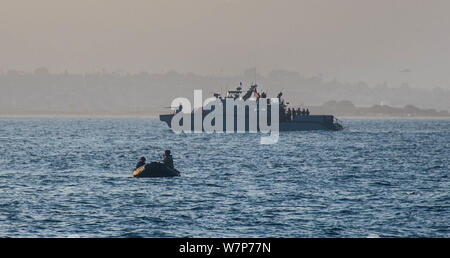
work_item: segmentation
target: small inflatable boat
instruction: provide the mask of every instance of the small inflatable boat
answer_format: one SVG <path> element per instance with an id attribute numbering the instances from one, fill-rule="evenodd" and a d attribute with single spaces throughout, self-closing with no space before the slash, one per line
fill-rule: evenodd
<path id="1" fill-rule="evenodd" d="M 180 176 L 180 172 L 177 170 L 173 168 L 167 166 L 162 163 L 158 162 L 152 162 L 150 163 L 140 167 L 133 171 L 133 177 L 169 177 Z"/>

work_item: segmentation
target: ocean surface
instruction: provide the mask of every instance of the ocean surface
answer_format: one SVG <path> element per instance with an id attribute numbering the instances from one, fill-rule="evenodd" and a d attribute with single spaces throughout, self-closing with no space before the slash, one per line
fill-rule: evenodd
<path id="1" fill-rule="evenodd" d="M 279 142 L 272 145 L 261 145 L 259 134 L 175 134 L 163 123 L 156 119 L 56 118 L 0 118 L 0 237 L 450 237 L 450 119 L 343 119 L 345 130 L 337 132 L 316 131 L 312 132 L 281 132 Z M 159 159 L 164 149 L 172 149 L 175 165 L 181 172 L 181 178 L 133 178 L 131 172 L 140 156 L 145 156 L 149 161 Z"/>

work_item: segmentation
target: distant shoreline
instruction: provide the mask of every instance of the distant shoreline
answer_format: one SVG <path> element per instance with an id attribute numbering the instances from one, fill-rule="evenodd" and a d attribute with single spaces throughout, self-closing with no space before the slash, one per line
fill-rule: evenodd
<path id="1" fill-rule="evenodd" d="M 158 115 L 152 114 L 97 114 L 4 114 L 0 113 L 0 118 L 158 118 Z"/>
<path id="2" fill-rule="evenodd" d="M 450 119 L 450 117 L 440 116 L 434 116 L 436 117 L 430 116 L 409 116 L 411 117 L 405 116 L 335 116 L 336 118 L 341 119 L 387 119 L 411 119 L 409 120 L 419 119 L 424 120 L 422 119 L 443 120 Z"/>
<path id="3" fill-rule="evenodd" d="M 179 97 L 191 98 L 194 89 L 203 89 L 203 97 L 218 93 L 223 94 L 241 84 L 246 85 L 255 80 L 256 70 L 251 69 L 235 76 L 207 76 L 179 73 L 174 71 L 163 73 L 154 73 L 122 74 L 105 72 L 88 74 L 65 73 L 59 74 L 50 73 L 46 68 L 42 67 L 31 73 L 9 70 L 5 73 L 0 72 L 0 116 L 27 116 L 100 117 L 154 117 L 161 113 L 168 113 L 172 101 Z M 294 108 L 308 108 L 312 114 L 334 114 L 338 117 L 343 116 L 406 116 L 410 114 L 414 116 L 450 116 L 446 110 L 450 110 L 450 90 L 438 88 L 432 89 L 418 89 L 407 86 L 391 87 L 386 84 L 368 85 L 364 83 L 345 83 L 334 80 L 328 81 L 318 77 L 306 77 L 297 72 L 278 70 L 257 77 L 260 92 L 266 91 L 268 97 L 274 97 L 276 93 L 282 92 L 284 101 Z"/>
<path id="4" fill-rule="evenodd" d="M 4 114 L 0 113 L 0 118 L 143 118 L 153 118 L 157 119 L 159 116 L 154 114 Z M 432 120 L 440 119 L 444 120 L 446 119 L 450 119 L 450 116 L 358 116 L 344 115 L 338 116 L 334 115 L 338 119 L 412 119 L 410 120 L 419 119 L 434 119 Z"/>

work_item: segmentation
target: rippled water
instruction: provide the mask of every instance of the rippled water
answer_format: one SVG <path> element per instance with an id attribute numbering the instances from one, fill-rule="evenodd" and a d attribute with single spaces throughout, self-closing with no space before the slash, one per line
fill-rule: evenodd
<path id="1" fill-rule="evenodd" d="M 279 143 L 274 145 L 259 145 L 260 135 L 250 134 L 209 134 L 176 135 L 156 119 L 80 119 L 2 118 L 0 122 L 0 237 L 262 237 L 450 237 L 450 120 L 358 120 L 354 119 L 344 120 L 345 130 L 340 132 L 281 132 Z M 164 149 L 172 149 L 176 167 L 183 173 L 179 178 L 132 178 L 131 170 L 140 156 L 146 156 L 148 160 L 158 159 Z"/>

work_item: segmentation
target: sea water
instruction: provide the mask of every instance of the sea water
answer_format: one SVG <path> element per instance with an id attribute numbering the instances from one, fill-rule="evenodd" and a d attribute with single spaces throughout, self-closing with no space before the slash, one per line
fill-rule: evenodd
<path id="1" fill-rule="evenodd" d="M 154 118 L 0 118 L 0 237 L 450 237 L 450 119 L 343 119 L 344 131 L 280 132 L 279 143 L 261 146 L 259 134 L 175 134 L 163 123 Z M 140 157 L 145 156 L 148 161 L 158 160 L 166 148 L 172 151 L 175 166 L 182 174 L 178 178 L 132 178 L 132 170 Z"/>

